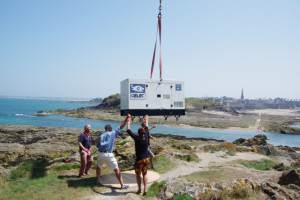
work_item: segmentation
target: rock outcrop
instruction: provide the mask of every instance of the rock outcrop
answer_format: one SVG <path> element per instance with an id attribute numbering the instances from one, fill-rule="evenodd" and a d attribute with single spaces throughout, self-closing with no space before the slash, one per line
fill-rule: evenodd
<path id="1" fill-rule="evenodd" d="M 256 135 L 252 138 L 248 139 L 240 138 L 234 141 L 233 143 L 239 145 L 252 146 L 267 145 L 267 137 L 265 135 L 259 134 L 257 135 Z"/>
<path id="2" fill-rule="evenodd" d="M 110 95 L 110 96 L 103 99 L 102 103 L 95 107 L 95 108 L 100 109 L 118 109 L 120 106 L 120 94 L 113 94 L 115 95 Z"/>
<path id="3" fill-rule="evenodd" d="M 272 182 L 269 182 L 262 184 L 262 191 L 266 194 L 268 195 L 269 199 L 276 200 L 293 200 L 300 199 L 299 189 L 300 189 L 299 187 L 295 187 L 291 186 L 287 187 L 284 187 L 279 184 Z"/>
<path id="4" fill-rule="evenodd" d="M 260 186 L 256 183 L 248 179 L 239 179 L 229 183 L 201 183 L 193 182 L 193 183 L 182 181 L 184 180 L 176 181 L 170 181 L 166 184 L 166 188 L 160 192 L 159 197 L 161 199 L 172 199 L 176 196 L 185 194 L 195 199 L 241 199 L 249 197 L 260 192 Z M 263 195 L 262 193 L 259 195 Z"/>
<path id="5" fill-rule="evenodd" d="M 278 183 L 281 185 L 288 185 L 293 184 L 299 186 L 300 186 L 300 169 L 296 170 L 291 170 L 283 173 L 281 177 L 280 178 Z"/>
<path id="6" fill-rule="evenodd" d="M 44 158 L 51 160 L 69 155 L 77 151 L 77 147 L 75 146 L 78 134 L 81 133 L 79 129 L 56 128 L 50 127 L 44 127 L 22 126 L 12 125 L 10 126 L 0 126 L 0 165 L 7 168 L 8 167 L 17 165 L 25 160 L 31 159 Z"/>

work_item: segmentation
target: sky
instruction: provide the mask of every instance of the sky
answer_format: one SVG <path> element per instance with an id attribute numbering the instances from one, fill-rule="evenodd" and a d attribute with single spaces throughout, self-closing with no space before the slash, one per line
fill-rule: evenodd
<path id="1" fill-rule="evenodd" d="M 120 81 L 127 78 L 148 79 L 156 33 L 156 19 L 159 0 L 90 0 L 86 1 L 72 0 L 0 0 L 0 95 L 44 97 L 70 97 L 85 98 L 102 97 L 119 92 Z M 243 87 L 246 98 L 265 98 L 269 97 L 300 98 L 300 1 L 296 0 L 205 0 L 163 0 L 163 23 L 162 48 L 164 64 L 162 77 L 166 80 L 180 80 L 185 82 L 185 96 L 204 97 L 217 97 L 224 96 L 239 97 Z M 159 70 L 156 64 L 154 78 L 158 79 Z"/>

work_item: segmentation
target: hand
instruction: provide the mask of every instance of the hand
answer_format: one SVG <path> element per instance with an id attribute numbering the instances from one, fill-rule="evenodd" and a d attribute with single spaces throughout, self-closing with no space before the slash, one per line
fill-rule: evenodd
<path id="1" fill-rule="evenodd" d="M 86 148 L 83 148 L 83 152 L 84 151 L 87 153 L 89 153 L 90 150 Z"/>
<path id="2" fill-rule="evenodd" d="M 127 123 L 130 122 L 131 122 L 132 118 L 130 114 L 127 114 Z"/>
<path id="3" fill-rule="evenodd" d="M 91 150 L 88 150 L 87 153 L 89 157 L 91 154 Z"/>

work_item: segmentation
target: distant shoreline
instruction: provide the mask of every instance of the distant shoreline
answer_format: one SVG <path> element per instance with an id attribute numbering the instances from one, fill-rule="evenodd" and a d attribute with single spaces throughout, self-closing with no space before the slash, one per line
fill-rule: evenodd
<path id="1" fill-rule="evenodd" d="M 78 98 L 71 98 L 65 97 L 67 98 L 61 97 L 34 97 L 18 96 L 0 96 L 0 99 L 12 99 L 29 100 L 39 100 L 56 101 L 73 102 L 85 102 L 90 103 L 88 102 L 92 99 Z"/>

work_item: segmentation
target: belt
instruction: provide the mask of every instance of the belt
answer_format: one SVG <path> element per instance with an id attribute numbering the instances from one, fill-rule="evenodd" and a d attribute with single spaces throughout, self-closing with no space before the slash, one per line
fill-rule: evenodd
<path id="1" fill-rule="evenodd" d="M 110 153 L 112 152 L 106 151 L 98 151 L 101 153 Z"/>

